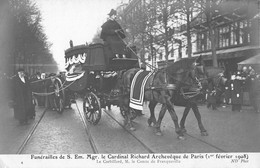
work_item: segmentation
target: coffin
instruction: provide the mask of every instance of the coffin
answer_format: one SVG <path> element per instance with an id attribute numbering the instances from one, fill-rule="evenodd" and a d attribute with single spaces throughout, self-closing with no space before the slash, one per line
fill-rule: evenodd
<path id="1" fill-rule="evenodd" d="M 84 70 L 105 70 L 107 69 L 107 65 L 108 63 L 104 54 L 104 45 L 100 43 L 96 43 L 98 44 L 84 45 L 76 46 L 68 49 L 65 51 L 65 55 L 66 65 L 76 63 L 82 63 L 82 66 Z M 84 62 L 79 60 L 83 60 L 84 58 Z"/>

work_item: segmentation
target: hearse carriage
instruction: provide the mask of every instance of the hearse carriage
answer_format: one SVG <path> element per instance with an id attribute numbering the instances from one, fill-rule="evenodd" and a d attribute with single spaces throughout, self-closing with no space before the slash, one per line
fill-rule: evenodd
<path id="1" fill-rule="evenodd" d="M 63 87 L 66 90 L 65 93 L 76 93 L 82 97 L 83 101 L 83 108 L 84 114 L 87 120 L 94 125 L 98 123 L 101 117 L 102 108 L 112 105 L 117 105 L 117 99 L 120 98 L 116 96 L 113 91 L 115 85 L 117 81 L 117 76 L 118 72 L 129 69 L 135 67 L 139 67 L 138 60 L 135 51 L 135 47 L 128 48 L 126 51 L 126 58 L 115 58 L 109 49 L 101 43 L 96 44 L 84 45 L 75 46 L 65 50 L 65 60 L 66 76 L 66 80 Z M 124 115 L 124 110 L 120 112 Z M 60 105 L 63 107 L 65 105 Z"/>

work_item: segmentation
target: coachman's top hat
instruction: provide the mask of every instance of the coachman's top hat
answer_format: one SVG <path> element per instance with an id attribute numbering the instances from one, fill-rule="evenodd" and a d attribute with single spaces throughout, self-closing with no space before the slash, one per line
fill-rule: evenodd
<path id="1" fill-rule="evenodd" d="M 111 9 L 110 13 L 107 15 L 112 16 L 117 14 L 117 11 L 113 9 Z"/>

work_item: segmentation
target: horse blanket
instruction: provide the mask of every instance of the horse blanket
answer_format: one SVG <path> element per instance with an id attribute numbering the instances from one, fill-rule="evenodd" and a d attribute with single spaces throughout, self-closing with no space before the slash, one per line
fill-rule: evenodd
<path id="1" fill-rule="evenodd" d="M 135 75 L 132 81 L 130 91 L 130 107 L 137 110 L 143 110 L 144 92 L 145 87 L 146 83 L 149 78 L 153 73 L 151 70 L 151 72 L 149 71 L 139 70 Z"/>

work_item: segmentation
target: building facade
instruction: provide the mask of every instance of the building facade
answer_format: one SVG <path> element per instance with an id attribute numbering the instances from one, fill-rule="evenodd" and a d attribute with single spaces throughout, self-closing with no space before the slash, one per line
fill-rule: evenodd
<path id="1" fill-rule="evenodd" d="M 219 6 L 222 10 L 220 14 L 213 18 L 214 28 L 215 37 L 216 51 L 218 62 L 218 67 L 224 67 L 227 71 L 232 72 L 236 71 L 238 67 L 237 64 L 242 61 L 256 55 L 256 54 L 260 52 L 260 27 L 259 14 L 260 10 L 259 1 L 255 0 L 249 1 L 225 1 Z M 193 27 L 196 31 L 195 30 L 196 40 L 196 49 L 193 53 L 193 56 L 203 55 L 206 60 L 206 65 L 211 66 L 212 64 L 212 48 L 209 34 L 209 30 L 207 29 L 206 22 L 201 22 Z"/>
<path id="2" fill-rule="evenodd" d="M 255 55 L 260 52 L 260 11 L 260 5 L 259 0 L 223 0 L 217 7 L 215 15 L 211 19 L 212 28 L 215 35 L 215 41 L 216 53 L 219 67 L 224 67 L 227 71 L 232 72 L 237 70 L 237 63 L 238 63 Z M 202 12 L 193 16 L 191 23 L 192 58 L 200 55 L 204 56 L 204 59 L 207 66 L 213 66 L 212 57 L 212 49 L 208 26 L 207 25 L 205 14 Z M 169 48 L 171 49 L 171 55 L 168 57 L 169 61 L 187 57 L 187 39 L 185 34 L 186 32 L 186 25 L 181 22 L 175 26 L 175 30 L 172 36 L 172 40 L 169 44 Z M 145 8 L 147 3 L 152 3 L 152 1 L 146 0 L 132 0 L 124 7 L 123 13 L 129 18 L 134 18 L 138 17 L 140 11 Z M 146 62 L 159 68 L 165 66 L 164 52 L 163 49 L 159 49 L 155 47 L 158 51 L 154 58 L 146 56 Z M 150 53 L 145 54 L 149 55 Z"/>

